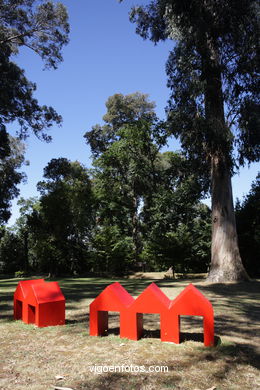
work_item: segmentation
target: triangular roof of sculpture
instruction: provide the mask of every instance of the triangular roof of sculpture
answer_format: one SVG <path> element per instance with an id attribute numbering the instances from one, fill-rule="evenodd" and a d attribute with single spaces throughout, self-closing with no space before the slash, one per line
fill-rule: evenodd
<path id="1" fill-rule="evenodd" d="M 170 308 L 174 310 L 177 306 L 188 306 L 191 308 L 197 308 L 198 306 L 198 301 L 200 304 L 200 308 L 202 311 L 204 306 L 212 308 L 212 304 L 193 284 L 189 284 L 171 303 Z"/>
<path id="2" fill-rule="evenodd" d="M 61 301 L 65 300 L 64 296 L 57 282 L 44 282 L 46 283 L 32 284 L 28 293 L 28 297 L 27 298 L 28 302 L 34 300 L 39 304 Z"/>
<path id="3" fill-rule="evenodd" d="M 152 313 L 157 311 L 164 310 L 169 308 L 171 302 L 170 300 L 155 283 L 152 283 L 137 297 L 135 301 L 131 307 L 132 310 L 132 308 L 136 311 L 140 309 L 140 312 L 145 312 Z"/>
<path id="4" fill-rule="evenodd" d="M 32 285 L 36 285 L 45 283 L 44 279 L 32 279 L 34 280 L 30 280 L 20 281 L 17 286 L 15 292 L 15 296 L 18 296 L 19 294 L 20 298 L 26 299 L 25 298 L 28 294 Z"/>
<path id="5" fill-rule="evenodd" d="M 111 311 L 115 310 L 115 311 L 123 309 L 129 306 L 134 302 L 133 298 L 119 282 L 116 282 L 106 287 L 90 305 L 93 309 L 97 304 L 99 310 L 106 310 L 106 308 Z"/>

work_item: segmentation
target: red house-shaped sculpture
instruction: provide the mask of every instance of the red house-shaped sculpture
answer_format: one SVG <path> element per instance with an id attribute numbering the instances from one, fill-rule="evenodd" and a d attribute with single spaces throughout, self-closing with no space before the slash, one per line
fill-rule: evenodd
<path id="1" fill-rule="evenodd" d="M 26 296 L 27 296 L 31 286 L 34 284 L 44 283 L 44 279 L 34 279 L 36 280 L 31 280 L 21 281 L 19 282 L 15 292 L 14 295 L 14 319 L 19 320 L 23 320 L 23 321 L 28 323 L 29 322 L 25 320 L 28 316 L 28 310 L 26 302 L 25 304 Z"/>
<path id="2" fill-rule="evenodd" d="M 167 341 L 172 341 L 175 343 L 180 343 L 180 315 L 191 316 L 203 316 L 204 340 L 204 346 L 214 346 L 214 314 L 212 305 L 207 299 L 197 288 L 190 284 L 172 301 L 169 310 L 169 317 L 167 333 Z"/>
<path id="3" fill-rule="evenodd" d="M 105 288 L 103 292 L 90 304 L 90 335 L 95 336 L 99 336 L 103 335 L 107 332 L 108 328 L 108 311 L 115 311 L 120 313 L 120 336 L 122 330 L 124 327 L 122 323 L 122 314 L 134 301 L 133 297 L 124 289 L 120 283 L 117 282 L 112 284 Z"/>
<path id="4" fill-rule="evenodd" d="M 142 336 L 143 326 L 143 313 L 156 313 L 160 314 L 161 341 L 180 343 L 180 316 L 203 316 L 204 338 L 204 342 L 205 346 L 214 346 L 214 312 L 211 304 L 201 292 L 191 284 L 184 289 L 173 301 L 170 301 L 164 293 L 153 283 L 146 288 L 135 301 L 119 283 L 113 283 L 104 290 L 90 305 L 90 335 L 95 336 L 104 335 L 108 328 L 108 311 L 116 311 L 120 312 L 120 337 L 137 340 Z"/>
<path id="5" fill-rule="evenodd" d="M 48 326 L 61 325 L 65 324 L 65 299 L 57 282 L 46 282 L 42 279 L 39 280 L 23 281 L 19 283 L 14 295 L 14 319 L 21 319 L 28 324 L 34 324 L 39 327 L 44 327 Z"/>
<path id="6" fill-rule="evenodd" d="M 169 311 L 169 307 L 171 302 L 169 298 L 164 294 L 156 284 L 152 283 L 146 288 L 126 311 L 122 313 L 122 328 L 119 336 L 134 340 L 138 340 L 142 336 L 143 330 L 143 313 L 156 314 L 160 314 L 161 341 L 165 341 L 165 337 L 167 337 L 167 324 Z"/>

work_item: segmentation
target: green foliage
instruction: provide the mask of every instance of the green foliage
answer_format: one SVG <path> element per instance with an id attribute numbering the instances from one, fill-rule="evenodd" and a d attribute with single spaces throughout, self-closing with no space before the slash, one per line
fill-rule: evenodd
<path id="1" fill-rule="evenodd" d="M 133 258 L 137 262 L 141 251 L 140 232 L 140 210 L 143 200 L 147 194 L 151 192 L 156 180 L 154 167 L 160 147 L 165 143 L 165 131 L 164 124 L 158 121 L 153 110 L 155 104 L 148 101 L 147 95 L 137 93 L 124 96 L 117 94 L 109 98 L 106 104 L 107 112 L 103 118 L 106 123 L 103 127 L 98 125 L 84 136 L 91 147 L 94 159 L 93 182 L 98 204 L 97 213 L 102 234 L 107 232 L 113 226 L 120 230 L 120 242 L 127 243 L 131 241 L 134 249 Z"/>
<path id="2" fill-rule="evenodd" d="M 140 260 L 144 261 L 153 269 L 164 269 L 173 264 L 181 269 L 205 269 L 209 255 L 209 241 L 203 247 L 202 238 L 203 234 L 207 235 L 211 231 L 207 224 L 206 232 L 197 233 L 198 239 L 197 248 L 193 249 L 192 236 L 196 229 L 192 233 L 192 226 L 197 216 L 196 205 L 203 192 L 207 190 L 208 183 L 193 173 L 191 165 L 181 154 L 169 152 L 162 154 L 158 151 L 164 145 L 166 133 L 164 124 L 158 121 L 150 106 L 146 96 L 139 93 L 125 96 L 117 94 L 109 98 L 107 105 L 108 110 L 104 118 L 107 122 L 103 127 L 99 126 L 100 132 L 90 131 L 85 136 L 91 146 L 94 158 L 93 183 L 97 201 L 97 218 L 98 228 L 94 234 L 92 243 L 93 249 L 93 257 L 96 261 L 97 268 L 116 273 L 133 269 Z M 114 265 L 118 263 L 118 270 Z M 146 112 L 148 106 L 150 112 Z M 203 264 L 198 265 L 202 260 Z"/>
<path id="3" fill-rule="evenodd" d="M 176 272 L 206 272 L 210 261 L 210 250 L 211 222 L 210 211 L 207 206 L 201 204 L 195 203 L 189 206 L 185 205 L 185 198 L 181 198 L 183 203 L 182 208 L 180 203 L 175 210 L 174 196 L 169 192 L 169 197 L 171 196 L 173 203 L 166 203 L 166 207 L 163 211 L 161 201 L 154 206 L 151 215 L 151 223 L 147 225 L 144 235 L 145 236 L 144 249 L 142 253 L 142 258 L 152 269 L 160 271 L 165 270 L 172 266 Z M 189 190 L 192 191 L 192 186 Z M 177 197 L 175 194 L 175 201 Z"/>
<path id="4" fill-rule="evenodd" d="M 173 133 L 179 136 L 183 146 L 187 153 L 194 158 L 201 157 L 203 161 L 218 150 L 227 155 L 232 152 L 234 146 L 238 147 L 238 161 L 243 164 L 245 160 L 256 162 L 259 158 L 259 122 L 257 114 L 259 110 L 259 103 L 257 91 L 259 90 L 259 78 L 257 78 L 257 54 L 259 2 L 250 0 L 241 1 L 239 7 L 232 1 L 220 2 L 210 1 L 203 3 L 199 1 L 168 1 L 156 0 L 147 5 L 133 8 L 131 14 L 131 20 L 137 24 L 137 33 L 146 39 L 156 42 L 170 38 L 177 41 L 175 46 L 169 57 L 166 69 L 168 76 L 168 85 L 172 92 L 171 99 L 169 103 L 169 117 L 171 121 Z M 214 107 L 209 106 L 210 93 L 215 91 L 206 90 L 210 75 L 208 73 L 210 69 L 217 76 L 220 72 L 222 79 L 223 99 L 226 109 L 226 125 L 221 127 L 213 117 L 220 114 L 214 113 Z"/>
<path id="5" fill-rule="evenodd" d="M 0 269 L 2 273 L 10 274 L 15 272 L 19 269 L 23 269 L 24 265 L 24 252 L 23 243 L 19 236 L 9 230 L 5 230 L 4 234 L 0 240 Z"/>
<path id="6" fill-rule="evenodd" d="M 255 181 L 252 185 L 251 189 L 248 195 L 244 198 L 242 203 L 237 202 L 236 209 L 236 215 L 238 235 L 239 245 L 240 250 L 243 257 L 243 261 L 246 268 L 251 277 L 259 277 L 260 275 L 259 255 L 260 251 L 260 174 L 258 174 Z"/>
<path id="7" fill-rule="evenodd" d="M 45 63 L 47 67 L 51 67 L 56 68 L 58 63 L 62 60 L 61 50 L 62 46 L 68 43 L 68 38 L 69 28 L 67 11 L 63 3 L 44 0 L 39 1 L 33 0 L 2 0 L 0 6 L 0 45 L 8 48 L 13 53 L 19 52 L 20 47 L 25 46 L 36 52 L 42 59 Z"/>
<path id="8" fill-rule="evenodd" d="M 0 5 L 0 165 L 1 194 L 0 211 L 0 223 L 7 222 L 10 215 L 9 209 L 11 200 L 19 194 L 18 185 L 21 181 L 23 176 L 18 171 L 23 161 L 21 152 L 19 159 L 14 162 L 13 157 L 17 153 L 17 148 L 7 135 L 7 126 L 12 122 L 16 123 L 18 129 L 17 134 L 21 138 L 27 138 L 30 129 L 38 137 L 50 142 L 51 138 L 46 132 L 55 123 L 60 126 L 62 119 L 52 107 L 41 106 L 35 98 L 36 85 L 27 79 L 24 71 L 13 61 L 13 57 L 18 54 L 21 47 L 25 47 L 32 50 L 41 57 L 47 67 L 55 69 L 62 58 L 61 50 L 63 46 L 68 43 L 69 24 L 66 9 L 60 2 L 28 0 L 1 0 Z"/>
<path id="9" fill-rule="evenodd" d="M 54 274 L 68 272 L 76 273 L 87 267 L 88 253 L 88 249 L 94 221 L 93 206 L 93 198 L 90 180 L 87 170 L 78 162 L 71 162 L 64 158 L 60 158 L 51 160 L 44 170 L 44 177 L 46 180 L 38 183 L 38 189 L 41 194 L 38 207 L 34 209 L 32 213 L 27 216 L 27 225 L 31 236 L 33 253 L 34 251 L 38 263 L 37 267 L 44 271 Z"/>
<path id="10" fill-rule="evenodd" d="M 127 272 L 132 266 L 134 258 L 134 250 L 132 238 L 122 234 L 121 230 L 117 225 L 112 226 L 108 225 L 104 221 L 102 226 L 96 228 L 93 235 L 92 246 L 92 270 L 100 274 L 104 273 L 114 275 L 121 275 Z"/>
<path id="11" fill-rule="evenodd" d="M 22 278 L 26 276 L 26 275 L 25 271 L 16 271 L 14 275 L 16 279 L 17 278 Z"/>
<path id="12" fill-rule="evenodd" d="M 27 80 L 22 69 L 12 61 L 12 56 L 18 53 L 20 48 L 24 46 L 35 51 L 43 60 L 47 67 L 52 67 L 56 68 L 58 63 L 62 60 L 61 52 L 63 45 L 68 43 L 68 36 L 69 30 L 67 13 L 65 7 L 60 3 L 55 4 L 51 1 L 42 1 L 38 2 L 35 0 L 26 1 L 22 0 L 12 1 L 6 0 L 1 2 L 0 9 L 0 46 L 1 50 L 0 59 L 0 87 L 1 93 L 0 124 L 4 125 L 13 121 L 18 121 L 20 128 L 19 135 L 24 137 L 28 135 L 28 130 L 32 129 L 37 136 L 42 136 L 47 142 L 51 138 L 43 131 L 48 129 L 54 122 L 58 124 L 61 123 L 61 118 L 52 107 L 40 106 L 37 100 L 32 96 L 36 89 L 36 85 Z"/>
<path id="13" fill-rule="evenodd" d="M 24 176 L 19 170 L 19 169 L 24 161 L 24 145 L 16 138 L 9 136 L 8 135 L 2 126 L 2 130 L 0 127 L 0 140 L 1 144 L 0 149 L 0 225 L 1 225 L 7 222 L 11 214 L 10 211 L 11 204 L 11 200 L 15 198 L 19 193 L 17 186 L 22 180 Z"/>

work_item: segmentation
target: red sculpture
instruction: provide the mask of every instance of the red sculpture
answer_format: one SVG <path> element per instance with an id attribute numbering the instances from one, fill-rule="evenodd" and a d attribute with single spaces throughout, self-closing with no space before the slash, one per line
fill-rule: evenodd
<path id="1" fill-rule="evenodd" d="M 212 305 L 199 290 L 190 284 L 172 301 L 169 310 L 169 316 L 172 323 L 168 322 L 168 327 L 167 334 L 168 332 L 168 337 L 167 341 L 173 341 L 175 344 L 180 342 L 180 315 L 191 316 L 203 316 L 204 340 L 204 346 L 214 346 L 214 314 Z"/>
<path id="2" fill-rule="evenodd" d="M 28 323 L 28 309 L 25 300 L 30 288 L 33 284 L 44 283 L 44 279 L 34 279 L 36 280 L 31 280 L 21 281 L 19 282 L 15 292 L 14 295 L 14 319 L 18 320 L 22 320 L 27 323 Z"/>
<path id="3" fill-rule="evenodd" d="M 165 337 L 167 332 L 167 324 L 168 320 L 169 308 L 171 302 L 169 298 L 164 294 L 156 284 L 152 283 L 145 289 L 142 293 L 133 303 L 129 308 L 122 313 L 122 328 L 120 331 L 120 336 L 123 337 L 134 340 L 138 340 L 142 336 L 143 330 L 143 313 L 156 314 L 160 314 L 161 336 L 161 341 L 166 341 Z"/>
<path id="4" fill-rule="evenodd" d="M 204 346 L 214 346 L 214 316 L 213 309 L 211 304 L 200 291 L 191 284 L 184 289 L 173 301 L 169 300 L 156 284 L 152 283 L 134 300 L 128 292 L 118 283 L 113 283 L 104 290 L 90 305 L 90 335 L 94 336 L 103 335 L 108 331 L 108 311 L 116 311 L 120 313 L 120 337 L 137 340 L 142 336 L 143 326 L 143 313 L 156 313 L 160 314 L 161 341 L 180 343 L 180 315 L 202 316 L 204 327 Z"/>
<path id="5" fill-rule="evenodd" d="M 95 336 L 99 336 L 103 335 L 107 332 L 108 328 L 108 311 L 113 311 L 120 312 L 120 332 L 124 330 L 124 325 L 122 321 L 122 314 L 134 301 L 133 297 L 120 285 L 120 283 L 116 282 L 106 287 L 104 291 L 90 304 L 90 335 Z M 124 337 L 123 334 L 119 333 L 121 337 Z"/>
<path id="6" fill-rule="evenodd" d="M 65 299 L 57 282 L 46 282 L 42 279 L 38 279 L 19 282 L 14 295 L 14 318 L 17 320 L 21 320 L 28 324 L 34 324 L 39 327 L 44 327 L 48 326 L 61 325 L 65 324 Z"/>

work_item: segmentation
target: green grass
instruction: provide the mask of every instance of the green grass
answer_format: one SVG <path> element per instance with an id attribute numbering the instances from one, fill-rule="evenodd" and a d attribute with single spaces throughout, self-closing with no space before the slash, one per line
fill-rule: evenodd
<path id="1" fill-rule="evenodd" d="M 69 387 L 74 390 L 89 389 L 143 389 L 205 390 L 215 386 L 217 390 L 260 390 L 259 369 L 259 317 L 259 281 L 244 283 L 208 284 L 202 279 L 193 280 L 194 285 L 212 302 L 215 313 L 215 328 L 218 344 L 215 348 L 205 348 L 201 341 L 202 323 L 200 318 L 183 318 L 181 323 L 184 342 L 179 345 L 161 342 L 159 338 L 159 317 L 155 315 L 145 315 L 145 337 L 137 342 L 118 338 L 119 319 L 117 313 L 111 313 L 109 323 L 110 329 L 107 337 L 90 337 L 88 327 L 89 304 L 104 288 L 116 280 L 96 278 L 64 278 L 58 280 L 66 298 L 66 325 L 39 329 L 31 325 L 26 325 L 20 321 L 13 321 L 12 312 L 12 302 L 13 294 L 19 279 L 0 279 L 0 389 L 49 390 L 54 386 Z M 134 296 L 138 296 L 153 280 L 172 300 L 192 280 L 117 279 Z M 168 366 L 169 373 L 112 373 L 94 374 L 89 367 L 96 365 L 121 365 L 130 364 L 148 367 L 151 365 Z M 60 380 L 54 378 L 58 375 L 62 376 Z"/>

